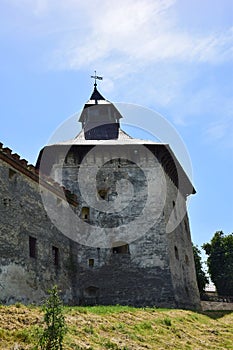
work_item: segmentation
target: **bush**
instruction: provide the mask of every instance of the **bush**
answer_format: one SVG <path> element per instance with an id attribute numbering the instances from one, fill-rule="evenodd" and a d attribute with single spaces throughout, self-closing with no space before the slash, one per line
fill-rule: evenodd
<path id="1" fill-rule="evenodd" d="M 43 308 L 45 313 L 44 318 L 45 327 L 40 337 L 39 342 L 39 347 L 43 350 L 62 350 L 63 340 L 65 333 L 67 332 L 67 328 L 65 323 L 65 319 L 63 313 L 63 309 L 62 302 L 58 294 L 57 286 L 54 286 L 49 292 L 49 296 L 45 303 Z"/>

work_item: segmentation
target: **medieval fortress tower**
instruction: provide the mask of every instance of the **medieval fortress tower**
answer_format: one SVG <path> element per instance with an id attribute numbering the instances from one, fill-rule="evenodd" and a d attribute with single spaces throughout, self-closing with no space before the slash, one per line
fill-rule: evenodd
<path id="1" fill-rule="evenodd" d="M 170 145 L 132 138 L 120 128 L 120 119 L 123 117 L 115 106 L 100 94 L 95 83 L 93 93 L 84 107 L 79 120 L 82 125 L 82 130 L 74 139 L 46 146 L 40 151 L 36 166 L 30 165 L 9 149 L 0 145 L 0 303 L 9 304 L 17 302 L 30 303 L 40 303 L 50 288 L 57 284 L 62 293 L 62 297 L 65 303 L 74 305 L 113 304 L 144 306 L 192 308 L 199 308 L 200 302 L 196 278 L 189 224 L 186 208 L 186 198 L 196 191 L 169 146 Z"/>

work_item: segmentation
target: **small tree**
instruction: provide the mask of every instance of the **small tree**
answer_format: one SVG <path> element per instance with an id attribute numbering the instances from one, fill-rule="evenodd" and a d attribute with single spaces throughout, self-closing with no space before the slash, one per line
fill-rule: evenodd
<path id="1" fill-rule="evenodd" d="M 44 316 L 44 322 L 46 325 L 41 336 L 39 341 L 39 345 L 42 350 L 62 350 L 63 339 L 66 332 L 67 332 L 67 328 L 65 323 L 65 319 L 63 313 L 63 309 L 62 302 L 58 294 L 57 286 L 54 286 L 49 292 L 49 296 L 45 303 L 43 308 L 45 313 Z"/>
<path id="2" fill-rule="evenodd" d="M 210 276 L 216 287 L 217 291 L 220 295 L 231 296 L 233 295 L 233 234 L 226 235 L 221 231 L 217 231 L 214 235 L 210 242 L 203 244 L 203 248 L 208 256 L 207 263 Z"/>
<path id="3" fill-rule="evenodd" d="M 204 293 L 205 286 L 208 282 L 208 279 L 202 267 L 201 256 L 201 252 L 198 247 L 193 245 L 193 249 L 194 261 L 195 265 L 197 282 L 200 295 L 203 295 Z"/>

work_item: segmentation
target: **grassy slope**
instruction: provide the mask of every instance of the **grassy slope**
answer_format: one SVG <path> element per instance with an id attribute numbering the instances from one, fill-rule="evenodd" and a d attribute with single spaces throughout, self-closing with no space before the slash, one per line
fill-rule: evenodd
<path id="1" fill-rule="evenodd" d="M 179 310 L 153 309 L 152 308 L 140 309 L 119 306 L 111 307 L 86 307 L 65 308 L 65 314 L 69 330 L 65 338 L 64 350 L 77 349 L 100 349 L 127 350 L 154 349 L 159 350 L 166 349 L 192 349 L 196 350 L 201 349 L 233 349 L 233 313 L 221 312 L 197 313 L 190 311 Z M 21 349 L 33 349 L 33 345 L 36 343 L 35 328 L 42 324 L 43 316 L 40 308 L 18 305 L 16 306 L 0 306 L 0 350 Z"/>

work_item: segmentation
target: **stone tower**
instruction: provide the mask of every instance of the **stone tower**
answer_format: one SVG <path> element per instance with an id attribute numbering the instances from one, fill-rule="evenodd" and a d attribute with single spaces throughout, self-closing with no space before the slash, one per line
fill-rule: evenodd
<path id="1" fill-rule="evenodd" d="M 95 84 L 90 100 L 85 104 L 79 120 L 82 124 L 82 130 L 74 139 L 47 146 L 40 152 L 36 167 L 78 196 L 78 202 L 74 220 L 67 222 L 66 216 L 54 219 L 62 227 L 61 231 L 70 239 L 72 250 L 72 260 L 74 268 L 72 279 L 76 304 L 116 304 L 144 306 L 199 308 L 200 302 L 196 279 L 188 217 L 186 211 L 186 197 L 196 192 L 168 144 L 159 143 L 132 138 L 120 128 L 120 119 L 123 117 L 112 103 L 106 100 L 99 92 Z"/>

